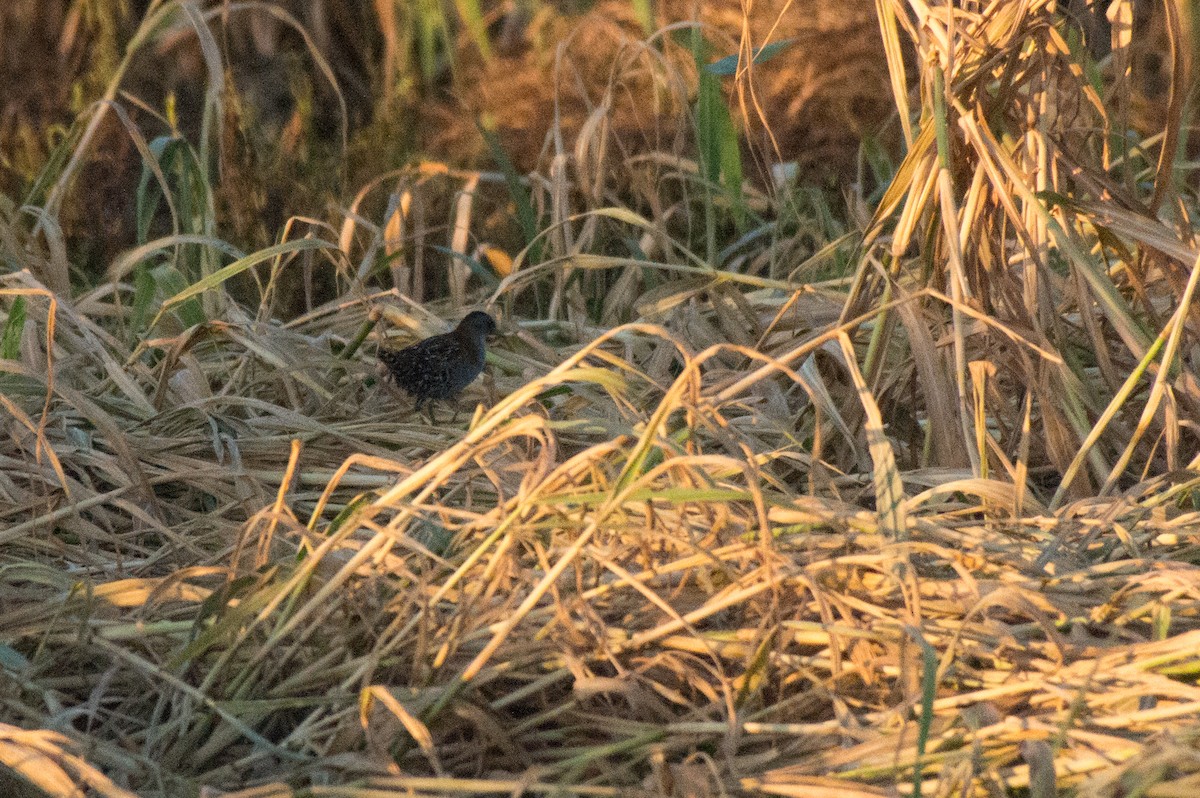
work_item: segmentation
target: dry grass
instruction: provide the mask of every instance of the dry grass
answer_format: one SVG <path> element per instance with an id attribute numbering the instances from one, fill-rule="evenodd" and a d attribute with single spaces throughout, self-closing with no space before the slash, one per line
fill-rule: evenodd
<path id="1" fill-rule="evenodd" d="M 14 268 L 0 279 L 0 424 L 0 764 L 0 787 L 16 795 L 192 796 L 577 795 L 1178 795 L 1193 787 L 1200 754 L 1200 649 L 1194 323 L 1188 314 L 1198 254 L 1186 231 L 1192 202 L 1150 143 L 1115 155 L 1107 109 L 1120 103 L 1083 82 L 1053 8 L 1037 2 L 974 7 L 880 6 L 912 31 L 921 64 L 921 109 L 905 160 L 871 220 L 868 198 L 850 191 L 845 226 L 799 212 L 799 195 L 745 188 L 745 220 L 696 163 L 673 155 L 608 165 L 601 138 L 569 142 L 525 185 L 542 222 L 538 240 L 490 278 L 467 234 L 481 225 L 472 194 L 459 195 L 436 225 L 415 211 L 436 178 L 456 187 L 503 186 L 503 176 L 414 167 L 369 185 L 335 220 L 292 220 L 275 248 L 244 255 L 171 205 L 176 232 L 115 259 L 102 285 L 74 288 L 53 212 L 0 207 L 0 253 Z M 381 381 L 365 337 L 394 327 L 427 335 L 471 304 L 490 308 L 502 319 L 486 377 L 461 402 L 471 417 L 431 426 Z M 285 323 L 273 317 L 284 274 L 324 273 L 338 297 Z M 612 175 L 652 174 L 625 206 Z M 389 215 L 376 221 L 358 210 L 386 191 Z M 261 299 L 238 303 L 227 288 L 236 277 Z M 410 303 L 411 291 L 448 295 L 443 305 Z M 67 173 L 49 196 L 77 191 Z"/>

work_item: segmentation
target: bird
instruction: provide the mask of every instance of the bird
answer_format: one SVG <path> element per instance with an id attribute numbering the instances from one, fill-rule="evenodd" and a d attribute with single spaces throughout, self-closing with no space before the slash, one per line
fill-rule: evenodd
<path id="1" fill-rule="evenodd" d="M 377 357 L 387 367 L 398 386 L 417 400 L 415 408 L 418 412 L 427 400 L 450 400 L 455 398 L 482 373 L 485 361 L 485 339 L 497 331 L 496 321 L 484 311 L 474 311 L 462 319 L 453 331 L 431 337 L 411 346 L 398 350 L 378 349 Z"/>

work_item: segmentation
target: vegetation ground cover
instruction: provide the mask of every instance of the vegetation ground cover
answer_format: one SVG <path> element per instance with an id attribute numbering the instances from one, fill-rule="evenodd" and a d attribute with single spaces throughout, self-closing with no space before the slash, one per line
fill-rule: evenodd
<path id="1" fill-rule="evenodd" d="M 0 785 L 10 795 L 327 796 L 546 794 L 611 795 L 1182 795 L 1197 774 L 1197 443 L 1195 190 L 1187 127 L 1193 41 L 1186 8 L 1167 6 L 1171 85 L 1158 131 L 1134 130 L 1133 3 L 1109 3 L 1107 45 L 1053 2 L 930 5 L 897 1 L 877 5 L 896 106 L 897 155 L 867 141 L 858 178 L 834 193 L 797 182 L 738 134 L 753 128 L 755 71 L 779 50 L 746 34 L 733 55 L 715 51 L 702 26 L 681 23 L 628 40 L 628 67 L 679 125 L 673 149 L 635 151 L 610 138 L 604 101 L 572 140 L 551 134 L 546 168 L 522 175 L 481 120 L 494 171 L 415 161 L 363 184 L 328 210 L 283 220 L 268 246 L 246 247 L 221 201 L 223 121 L 230 118 L 216 5 L 151 3 L 126 57 L 170 34 L 196 36 L 211 78 L 195 136 L 147 136 L 128 116 L 122 64 L 18 200 L 0 197 L 0 394 L 5 435 L 0 447 Z M 502 332 L 458 419 L 430 424 L 384 383 L 373 348 L 435 333 L 475 306 L 497 315 Z M 131 193 L 138 239 L 89 275 L 59 217 L 113 118 L 146 164 Z M 483 245 L 494 213 L 507 216 L 517 248 Z"/>

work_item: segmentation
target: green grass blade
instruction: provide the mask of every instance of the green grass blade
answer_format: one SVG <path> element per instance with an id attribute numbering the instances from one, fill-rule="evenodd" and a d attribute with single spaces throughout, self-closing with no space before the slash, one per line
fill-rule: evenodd
<path id="1" fill-rule="evenodd" d="M 539 222 L 529 192 L 494 130 L 477 118 L 476 124 L 495 162 L 502 172 L 509 195 L 515 206 L 518 221 L 526 244 L 530 249 L 529 263 L 541 263 L 542 242 L 539 238 Z"/>
<path id="2" fill-rule="evenodd" d="M 163 304 L 149 328 L 154 328 L 163 313 L 170 308 L 220 285 L 235 276 L 258 264 L 283 255 L 296 254 L 304 251 L 326 249 L 337 249 L 335 244 L 318 239 L 301 239 L 280 243 L 246 256 L 201 279 L 167 299 Z"/>
<path id="3" fill-rule="evenodd" d="M 20 348 L 26 317 L 26 299 L 22 296 L 15 296 L 11 306 L 0 343 L 0 358 L 8 360 L 15 360 L 19 356 Z"/>

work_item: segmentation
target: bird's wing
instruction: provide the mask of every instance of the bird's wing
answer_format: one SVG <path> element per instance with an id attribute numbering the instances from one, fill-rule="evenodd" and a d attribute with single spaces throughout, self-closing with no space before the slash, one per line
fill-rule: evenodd
<path id="1" fill-rule="evenodd" d="M 390 371 L 399 378 L 412 370 L 413 353 L 409 349 L 397 350 L 379 349 L 377 355 L 378 359 L 387 366 Z"/>

